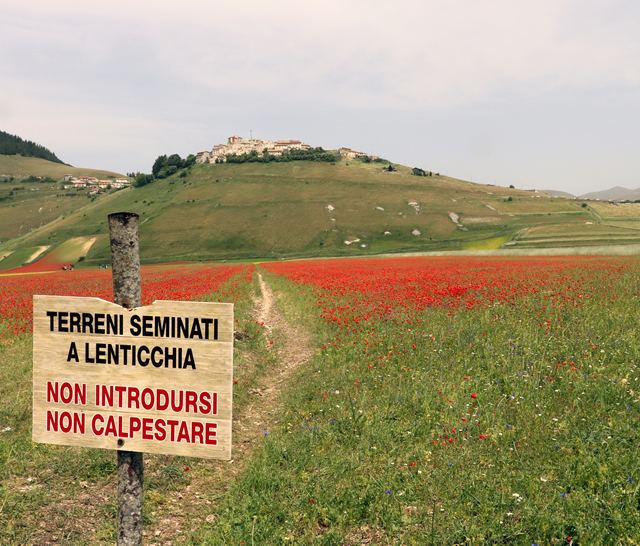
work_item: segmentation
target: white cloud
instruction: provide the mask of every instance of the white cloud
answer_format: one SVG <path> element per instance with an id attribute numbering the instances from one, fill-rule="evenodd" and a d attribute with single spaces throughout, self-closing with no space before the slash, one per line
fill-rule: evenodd
<path id="1" fill-rule="evenodd" d="M 561 1 L 462 0 L 450 2 L 405 0 L 400 2 L 347 0 L 318 3 L 249 1 L 208 3 L 191 0 L 180 2 L 126 2 L 118 0 L 109 3 L 65 2 L 31 2 L 30 14 L 36 5 L 42 23 L 37 31 L 54 49 L 72 45 L 85 53 L 84 60 L 114 70 L 112 53 L 119 53 L 123 65 L 130 63 L 143 70 L 145 61 L 154 62 L 167 79 L 179 76 L 188 85 L 200 86 L 212 92 L 337 103 L 353 108 L 449 108 L 506 94 L 533 95 L 562 87 L 592 86 L 602 84 L 638 85 L 639 79 L 637 64 L 639 38 L 627 15 L 602 17 L 615 9 L 615 3 Z M 116 46 L 123 39 L 130 43 L 130 58 Z M 73 21 L 61 29 L 50 20 Z M 638 14 L 627 2 L 617 4 Z M 50 31 L 42 29 L 45 19 Z"/>
<path id="2" fill-rule="evenodd" d="M 479 178 L 477 161 L 493 180 L 493 171 L 531 177 L 542 155 L 567 159 L 566 172 L 579 167 L 581 181 L 599 160 L 610 168 L 614 157 L 597 159 L 592 150 L 603 150 L 602 135 L 606 133 L 611 150 L 634 149 L 627 125 L 637 114 L 640 3 L 629 0 L 450 0 L 328 0 L 321 2 L 239 0 L 232 2 L 117 0 L 106 2 L 31 0 L 0 9 L 0 35 L 4 36 L 0 62 L 0 127 L 41 143 L 73 163 L 73 154 L 122 154 L 130 168 L 144 170 L 157 154 L 175 151 L 185 154 L 209 147 L 228 135 L 250 127 L 266 138 L 304 138 L 316 145 L 349 145 L 417 165 L 454 172 L 458 164 Z M 620 101 L 620 108 L 590 113 L 600 99 L 609 109 L 612 98 Z M 615 163 L 627 169 L 636 160 L 616 154 Z M 497 166 L 509 151 L 509 168 Z M 403 133 L 410 144 L 400 144 L 397 135 Z"/>

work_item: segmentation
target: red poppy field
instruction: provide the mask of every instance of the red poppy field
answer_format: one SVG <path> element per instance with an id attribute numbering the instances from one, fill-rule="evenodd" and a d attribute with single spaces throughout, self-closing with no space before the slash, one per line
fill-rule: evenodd
<path id="1" fill-rule="evenodd" d="M 314 334 L 315 356 L 297 371 L 296 380 L 282 391 L 283 409 L 263 438 L 260 447 L 224 494 L 211 496 L 215 523 L 201 521 L 183 537 L 186 543 L 201 544 L 559 544 L 637 543 L 640 539 L 638 438 L 640 410 L 637 394 L 639 260 L 635 258 L 582 257 L 532 258 L 419 258 L 332 260 L 267 263 L 256 267 L 275 292 L 282 294 L 277 302 L 288 320 L 304 324 Z M 255 266 L 157 266 L 144 268 L 144 303 L 157 299 L 222 299 L 248 307 Z M 3 352 L 30 333 L 30 296 L 35 293 L 109 296 L 111 271 L 99 270 L 0 278 Z M 0 411 L 0 428 L 19 429 L 29 416 L 6 408 Z M 18 503 L 5 485 L 6 508 L 0 514 L 5 529 L 15 524 Z M 264 340 L 257 328 L 247 326 L 256 358 L 265 355 Z M 13 457 L 8 433 L 1 434 L 0 447 L 5 462 Z M 247 398 L 247 382 L 239 381 L 235 395 L 240 403 Z M 207 462 L 191 461 L 191 472 L 205 471 Z"/>
<path id="2" fill-rule="evenodd" d="M 16 335 L 31 331 L 32 317 L 32 298 L 34 294 L 96 297 L 113 302 L 113 290 L 111 270 L 87 270 L 59 271 L 35 275 L 8 275 L 0 277 L 3 292 L 0 298 L 0 344 L 10 342 Z M 142 268 L 142 303 L 147 306 L 157 300 L 196 301 L 223 290 L 221 294 L 225 301 L 234 302 L 238 299 L 238 286 L 246 289 L 251 280 L 252 266 L 243 265 L 210 267 L 178 266 L 146 266 Z M 227 286 L 231 278 L 235 281 Z"/>

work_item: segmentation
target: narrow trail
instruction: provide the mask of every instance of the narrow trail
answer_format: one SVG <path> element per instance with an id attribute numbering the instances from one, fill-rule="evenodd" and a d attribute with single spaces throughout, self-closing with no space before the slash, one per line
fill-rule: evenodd
<path id="1" fill-rule="evenodd" d="M 205 463 L 210 469 L 206 472 L 193 477 L 191 484 L 181 490 L 168 493 L 168 502 L 158 511 L 155 523 L 144 526 L 145 543 L 153 537 L 155 543 L 167 546 L 179 544 L 184 541 L 187 529 L 194 531 L 203 514 L 203 504 L 214 505 L 206 496 L 213 491 L 222 492 L 230 488 L 234 479 L 240 475 L 263 439 L 265 430 L 269 431 L 273 426 L 278 424 L 277 415 L 282 405 L 281 393 L 287 388 L 289 379 L 298 368 L 313 357 L 314 351 L 311 336 L 305 328 L 287 321 L 277 307 L 276 302 L 279 296 L 273 292 L 262 276 L 258 274 L 262 296 L 254 298 L 253 319 L 263 324 L 268 347 L 273 340 L 278 364 L 256 374 L 259 386 L 250 390 L 250 401 L 234 409 L 232 440 L 232 461 L 211 460 Z M 244 350 L 236 365 L 236 377 L 258 367 L 259 355 Z M 216 517 L 212 513 L 203 519 L 212 524 Z M 236 333 L 236 343 L 242 343 L 240 334 Z M 177 505 L 181 506 L 180 510 L 171 509 Z"/>
<path id="2" fill-rule="evenodd" d="M 267 371 L 265 375 L 260 378 L 260 387 L 252 390 L 251 394 L 256 396 L 255 400 L 247 407 L 246 411 L 242 411 L 239 420 L 234 419 L 234 435 L 237 426 L 245 444 L 250 444 L 247 449 L 253 448 L 257 437 L 261 436 L 263 429 L 277 423 L 268 415 L 275 411 L 280 404 L 279 395 L 292 373 L 301 365 L 311 359 L 314 353 L 309 333 L 301 326 L 289 323 L 275 305 L 277 297 L 259 273 L 258 275 L 262 296 L 255 301 L 254 314 L 255 320 L 259 323 L 264 324 L 267 340 L 276 342 L 277 366 Z M 250 430 L 258 431 L 258 435 L 250 433 L 244 436 Z M 237 449 L 244 451 L 241 444 Z"/>
<path id="3" fill-rule="evenodd" d="M 298 366 L 311 359 L 314 353 L 309 333 L 303 327 L 287 322 L 275 305 L 276 296 L 260 274 L 258 274 L 262 295 L 256 302 L 256 320 L 264 324 L 270 334 L 274 329 L 284 343 L 277 348 L 278 359 L 284 367 L 273 372 L 271 379 L 275 381 L 276 385 L 282 383 Z"/>

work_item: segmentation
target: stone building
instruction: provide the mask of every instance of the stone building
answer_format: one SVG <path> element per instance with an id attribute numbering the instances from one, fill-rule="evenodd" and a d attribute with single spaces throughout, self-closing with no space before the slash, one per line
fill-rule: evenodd
<path id="1" fill-rule="evenodd" d="M 349 159 L 362 158 L 366 157 L 369 155 L 367 153 L 354 150 L 353 150 L 349 148 L 343 147 L 339 149 L 339 155 L 342 157 L 351 158 Z"/>
<path id="2" fill-rule="evenodd" d="M 309 145 L 298 140 L 285 140 L 275 141 L 256 139 L 245 139 L 239 136 L 235 135 L 228 138 L 228 143 L 214 146 L 210 152 L 206 151 L 199 152 L 196 156 L 196 163 L 215 163 L 216 160 L 226 162 L 226 155 L 233 154 L 240 155 L 250 153 L 254 151 L 261 157 L 266 148 L 270 155 L 280 156 L 285 152 L 293 150 L 305 150 L 310 148 Z"/>

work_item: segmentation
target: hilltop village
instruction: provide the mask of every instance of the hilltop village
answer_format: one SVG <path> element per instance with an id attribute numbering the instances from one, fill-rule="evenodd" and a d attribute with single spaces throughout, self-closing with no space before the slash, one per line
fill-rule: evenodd
<path id="1" fill-rule="evenodd" d="M 214 146 L 210 152 L 206 151 L 199 152 L 196 156 L 195 162 L 199 164 L 206 163 L 219 163 L 227 161 L 227 156 L 233 154 L 237 155 L 248 154 L 255 152 L 261 158 L 266 152 L 271 156 L 278 157 L 286 153 L 296 150 L 310 150 L 310 145 L 298 140 L 279 140 L 275 141 L 256 139 L 245 139 L 236 135 L 228 138 L 227 143 Z M 353 150 L 349 148 L 343 147 L 338 150 L 339 156 L 347 158 L 362 158 L 369 157 L 376 160 L 378 156 L 370 156 L 366 153 Z"/>

